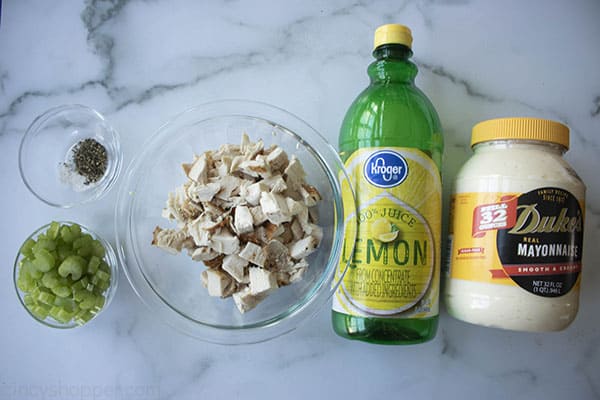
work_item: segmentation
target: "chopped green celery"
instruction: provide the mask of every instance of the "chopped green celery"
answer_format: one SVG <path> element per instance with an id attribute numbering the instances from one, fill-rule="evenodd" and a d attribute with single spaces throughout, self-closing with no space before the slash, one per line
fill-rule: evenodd
<path id="1" fill-rule="evenodd" d="M 61 285 L 54 287 L 51 289 L 53 293 L 60 297 L 64 297 L 63 298 L 67 297 L 71 295 L 71 290 L 68 286 L 64 286 Z"/>
<path id="2" fill-rule="evenodd" d="M 90 321 L 94 316 L 92 313 L 87 310 L 82 310 L 76 314 L 75 317 L 75 321 L 78 325 L 82 325 Z"/>
<path id="3" fill-rule="evenodd" d="M 105 297 L 103 296 L 96 296 L 96 301 L 94 306 L 92 307 L 91 312 L 96 314 L 97 313 L 104 307 L 105 303 Z"/>
<path id="4" fill-rule="evenodd" d="M 110 282 L 108 282 L 100 281 L 94 288 L 93 292 L 97 295 L 103 295 L 110 286 Z"/>
<path id="5" fill-rule="evenodd" d="M 82 277 L 79 281 L 81 284 L 83 289 L 88 290 L 88 291 L 92 289 L 88 289 L 88 288 L 90 284 L 89 279 L 87 276 Z"/>
<path id="6" fill-rule="evenodd" d="M 77 255 L 87 258 L 93 254 L 93 247 L 90 245 L 79 248 L 77 251 Z"/>
<path id="7" fill-rule="evenodd" d="M 72 318 L 69 318 L 65 320 L 64 310 L 60 307 L 56 306 L 54 306 L 50 309 L 49 314 L 49 316 L 61 323 L 67 323 Z"/>
<path id="8" fill-rule="evenodd" d="M 56 240 L 58 237 L 59 233 L 60 225 L 58 222 L 54 221 L 52 222 L 51 222 L 50 226 L 46 232 L 47 237 L 52 240 Z"/>
<path id="9" fill-rule="evenodd" d="M 47 250 L 42 248 L 38 250 L 34 250 L 35 258 L 33 261 L 33 265 L 38 271 L 42 272 L 46 272 L 50 270 L 55 267 L 56 261 L 55 257 Z"/>
<path id="10" fill-rule="evenodd" d="M 73 249 L 75 250 L 79 249 L 83 247 L 91 246 L 93 241 L 93 238 L 88 234 L 83 234 L 73 242 Z"/>
<path id="11" fill-rule="evenodd" d="M 43 307 L 38 305 L 34 305 L 34 306 L 28 308 L 31 313 L 37 318 L 41 320 L 45 320 L 48 317 L 49 313 L 47 309 Z"/>
<path id="12" fill-rule="evenodd" d="M 82 301 L 89 295 L 89 291 L 88 291 L 84 288 L 74 288 L 73 291 L 73 299 L 78 303 Z"/>
<path id="13" fill-rule="evenodd" d="M 96 296 L 89 292 L 85 295 L 83 299 L 79 304 L 80 309 L 84 310 L 88 310 L 93 308 L 96 304 Z"/>
<path id="14" fill-rule="evenodd" d="M 18 276 L 17 281 L 17 286 L 21 291 L 25 292 L 29 292 L 35 288 L 36 284 L 34 279 L 25 271 L 21 269 Z"/>
<path id="15" fill-rule="evenodd" d="M 40 287 L 38 285 L 31 290 L 30 295 L 33 297 L 31 298 L 37 299 L 42 291 Z"/>
<path id="16" fill-rule="evenodd" d="M 53 240 L 48 238 L 39 238 L 39 236 L 37 241 L 32 248 L 33 253 L 35 254 L 37 250 L 44 249 L 50 251 L 51 251 L 55 250 L 57 245 L 56 241 Z"/>
<path id="17" fill-rule="evenodd" d="M 73 319 L 74 315 L 74 313 L 65 309 L 61 309 L 57 314 L 58 319 L 57 317 L 56 319 L 60 322 L 65 324 L 69 322 Z"/>
<path id="18" fill-rule="evenodd" d="M 25 294 L 23 297 L 23 302 L 28 308 L 31 306 L 36 304 L 36 300 L 29 294 Z"/>
<path id="19" fill-rule="evenodd" d="M 74 254 L 74 253 L 70 244 L 64 243 L 65 244 L 61 244 L 57 247 L 57 251 L 58 257 L 61 262 L 69 256 Z"/>
<path id="20" fill-rule="evenodd" d="M 54 287 L 59 286 L 60 282 L 60 277 L 57 271 L 55 270 L 51 270 L 53 271 L 45 272 L 41 280 L 41 284 L 45 287 L 50 289 Z"/>
<path id="21" fill-rule="evenodd" d="M 110 273 L 105 272 L 105 271 L 100 270 L 94 275 L 96 278 L 97 276 L 100 281 L 104 281 L 106 282 L 110 281 L 110 277 L 111 277 Z"/>
<path id="22" fill-rule="evenodd" d="M 93 255 L 90 259 L 87 268 L 87 273 L 92 275 L 96 273 L 97 272 L 101 262 L 101 256 L 100 258 L 97 256 Z"/>
<path id="23" fill-rule="evenodd" d="M 55 295 L 49 293 L 43 292 L 42 291 L 36 299 L 39 303 L 41 303 L 49 305 L 53 305 L 55 301 L 56 297 Z"/>
<path id="24" fill-rule="evenodd" d="M 73 310 L 76 306 L 74 301 L 72 300 L 74 299 L 68 298 L 56 297 L 53 303 L 51 304 L 68 310 Z"/>
<path id="25" fill-rule="evenodd" d="M 33 262 L 29 260 L 23 260 L 23 265 L 22 263 L 21 271 L 22 271 L 28 274 L 31 278 L 35 279 L 39 279 L 41 278 L 43 274 L 42 272 L 37 270 L 33 264 Z"/>
<path id="26" fill-rule="evenodd" d="M 73 234 L 76 238 L 80 236 L 81 236 L 81 227 L 77 224 L 72 224 L 70 227 L 70 229 Z"/>
<path id="27" fill-rule="evenodd" d="M 102 261 L 100 265 L 99 269 L 109 274 L 110 274 L 110 268 L 106 262 L 104 261 Z"/>
<path id="28" fill-rule="evenodd" d="M 101 259 L 105 257 L 105 251 L 104 247 L 101 243 L 101 242 L 97 240 L 93 240 L 92 245 L 93 250 L 92 254 L 97 257 Z"/>
<path id="29" fill-rule="evenodd" d="M 70 227 L 66 225 L 63 225 L 60 230 L 60 236 L 65 243 L 71 243 L 75 240 L 78 235 L 75 235 L 72 231 Z"/>
<path id="30" fill-rule="evenodd" d="M 71 278 L 74 282 L 80 279 L 84 272 L 87 264 L 86 260 L 82 256 L 71 255 L 62 262 L 58 268 L 58 272 L 60 276 L 65 277 L 71 274 Z"/>
<path id="31" fill-rule="evenodd" d="M 85 290 L 85 286 L 82 281 L 83 281 L 85 278 L 87 283 L 87 279 L 85 276 L 79 280 L 71 285 L 71 287 L 74 293 L 77 290 Z"/>
<path id="32" fill-rule="evenodd" d="M 72 286 L 73 290 L 84 290 L 90 292 L 94 289 L 94 285 L 90 282 L 88 277 L 84 275 L 79 281 L 75 282 Z"/>
<path id="33" fill-rule="evenodd" d="M 32 252 L 33 246 L 37 243 L 32 239 L 30 238 L 22 245 L 20 251 L 22 255 L 28 258 L 33 258 L 33 250 Z"/>

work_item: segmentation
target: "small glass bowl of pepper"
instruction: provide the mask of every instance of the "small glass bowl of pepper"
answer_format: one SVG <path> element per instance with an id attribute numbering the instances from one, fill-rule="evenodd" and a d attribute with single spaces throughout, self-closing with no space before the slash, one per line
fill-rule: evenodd
<path id="1" fill-rule="evenodd" d="M 19 170 L 24 183 L 36 197 L 51 206 L 67 208 L 99 199 L 108 192 L 117 179 L 122 163 L 122 152 L 120 146 L 118 133 L 100 113 L 86 106 L 74 104 L 58 106 L 47 111 L 35 119 L 27 130 L 21 142 L 19 154 Z"/>

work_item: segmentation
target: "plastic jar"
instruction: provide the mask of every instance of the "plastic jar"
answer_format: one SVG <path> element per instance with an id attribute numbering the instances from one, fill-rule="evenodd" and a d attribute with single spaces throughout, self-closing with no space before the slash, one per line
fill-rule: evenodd
<path id="1" fill-rule="evenodd" d="M 470 323 L 499 328 L 524 331 L 555 331 L 564 329 L 574 320 L 578 309 L 581 274 L 585 186 L 575 172 L 562 157 L 569 147 L 569 129 L 564 125 L 553 121 L 531 118 L 501 118 L 481 122 L 473 128 L 471 144 L 474 154 L 459 171 L 455 184 L 451 207 L 449 243 L 451 248 L 446 269 L 445 302 L 449 313 L 456 318 Z"/>

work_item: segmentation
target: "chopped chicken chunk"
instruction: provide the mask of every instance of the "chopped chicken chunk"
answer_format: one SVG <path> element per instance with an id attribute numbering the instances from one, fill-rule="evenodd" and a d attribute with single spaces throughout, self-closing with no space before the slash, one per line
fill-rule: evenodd
<path id="1" fill-rule="evenodd" d="M 317 225 L 316 204 L 322 199 L 319 191 L 305 180 L 307 174 L 295 154 L 290 159 L 283 149 L 275 144 L 266 149 L 262 140 L 253 143 L 245 133 L 239 145 L 224 144 L 216 151 L 208 151 L 194 158 L 192 163 L 181 165 L 188 181 L 170 193 L 161 215 L 177 224 L 177 229 L 163 229 L 158 227 L 154 230 L 152 244 L 175 255 L 185 249 L 192 260 L 203 263 L 207 268 L 201 274 L 201 281 L 210 296 L 231 297 L 241 314 L 250 311 L 273 290 L 300 280 L 309 267 L 306 259 L 319 245 L 323 238 L 323 229 Z"/>
<path id="2" fill-rule="evenodd" d="M 240 283 L 245 283 L 245 269 L 248 264 L 248 261 L 234 254 L 232 254 L 224 257 L 222 265 L 222 269 L 227 272 L 230 276 Z"/>
<path id="3" fill-rule="evenodd" d="M 274 289 L 278 288 L 277 279 L 276 274 L 268 270 L 262 268 L 256 267 L 250 267 L 249 272 L 250 284 L 249 282 L 250 293 L 255 295 L 267 293 Z"/>
<path id="4" fill-rule="evenodd" d="M 291 216 L 287 207 L 286 203 L 285 198 L 280 195 L 272 193 L 263 192 L 261 193 L 260 204 L 263 212 L 266 216 L 269 221 L 274 224 L 280 224 L 284 222 L 291 222 Z"/>
<path id="5" fill-rule="evenodd" d="M 248 242 L 244 248 L 239 254 L 240 257 L 260 267 L 264 267 L 266 262 L 266 255 L 261 247 L 252 242 Z"/>
<path id="6" fill-rule="evenodd" d="M 244 313 L 254 308 L 261 301 L 266 297 L 266 294 L 262 294 L 256 295 L 252 294 L 249 287 L 245 287 L 242 291 L 237 292 L 232 295 L 234 302 L 240 313 Z"/>
<path id="7" fill-rule="evenodd" d="M 215 234 L 211 238 L 211 246 L 214 250 L 218 252 L 226 255 L 233 254 L 238 252 L 240 246 L 238 237 L 231 234 L 228 230 L 225 229 Z"/>
<path id="8" fill-rule="evenodd" d="M 212 269 L 208 269 L 203 272 L 203 274 L 206 273 L 206 283 L 209 295 L 211 296 L 226 297 L 230 296 L 232 294 L 235 287 L 235 284 L 232 279 L 229 275 L 219 270 Z"/>
<path id="9" fill-rule="evenodd" d="M 239 234 L 247 233 L 253 231 L 253 217 L 248 207 L 246 206 L 239 206 L 235 208 L 234 219 L 234 225 L 236 233 Z"/>
<path id="10" fill-rule="evenodd" d="M 292 244 L 290 248 L 290 253 L 291 257 L 297 260 L 304 258 L 313 252 L 316 248 L 317 242 L 316 237 L 308 236 Z"/>

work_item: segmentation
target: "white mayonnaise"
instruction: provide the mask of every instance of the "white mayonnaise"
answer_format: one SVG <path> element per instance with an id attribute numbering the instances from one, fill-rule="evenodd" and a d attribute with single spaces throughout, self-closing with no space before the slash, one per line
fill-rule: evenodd
<path id="1" fill-rule="evenodd" d="M 445 301 L 448 312 L 456 318 L 470 323 L 499 328 L 526 331 L 553 331 L 565 329 L 574 319 L 578 310 L 582 243 L 585 185 L 562 157 L 568 146 L 568 128 L 556 122 L 527 118 L 508 118 L 483 122 L 474 127 L 472 143 L 474 154 L 461 169 L 456 179 L 452 207 L 450 241 L 451 245 L 445 284 Z"/>

